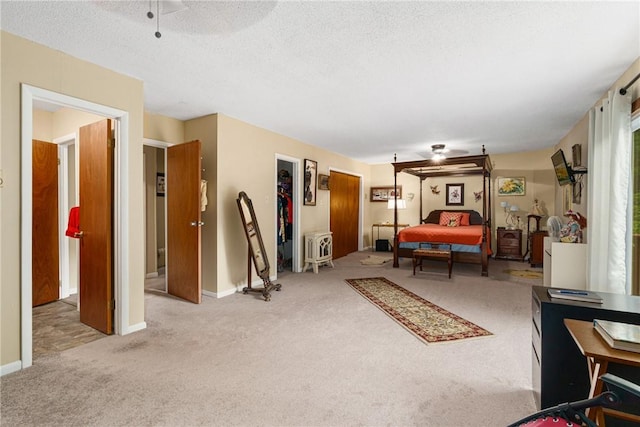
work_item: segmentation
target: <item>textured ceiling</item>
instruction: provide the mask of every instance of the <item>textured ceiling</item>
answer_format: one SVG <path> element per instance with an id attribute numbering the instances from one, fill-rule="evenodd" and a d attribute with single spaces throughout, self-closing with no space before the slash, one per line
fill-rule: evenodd
<path id="1" fill-rule="evenodd" d="M 161 39 L 155 38 L 156 22 L 146 18 L 150 5 L 155 14 L 156 1 L 123 2 L 87 1 L 0 1 L 1 29 L 144 81 L 146 111 L 185 120 L 218 112 L 367 163 L 388 163 L 397 152 L 399 161 L 416 160 L 438 142 L 460 152 L 479 155 L 482 143 L 490 154 L 524 151 L 554 146 L 640 55 L 640 2 L 444 2 L 312 1 L 208 2 L 184 1 L 187 10 L 160 16 Z"/>

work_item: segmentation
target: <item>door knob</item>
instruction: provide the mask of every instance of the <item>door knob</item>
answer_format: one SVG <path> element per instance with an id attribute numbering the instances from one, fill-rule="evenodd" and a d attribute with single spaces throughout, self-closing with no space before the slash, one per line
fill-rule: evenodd
<path id="1" fill-rule="evenodd" d="M 198 227 L 204 225 L 204 222 L 200 221 L 194 221 L 190 223 L 191 226 Z"/>
<path id="2" fill-rule="evenodd" d="M 84 233 L 82 232 L 84 231 L 78 231 L 80 232 L 75 232 L 74 235 L 75 238 L 82 238 Z"/>

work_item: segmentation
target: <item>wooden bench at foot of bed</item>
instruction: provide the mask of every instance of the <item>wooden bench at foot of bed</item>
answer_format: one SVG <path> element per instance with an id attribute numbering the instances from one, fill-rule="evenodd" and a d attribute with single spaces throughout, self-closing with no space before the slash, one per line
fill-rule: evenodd
<path id="1" fill-rule="evenodd" d="M 423 270 L 423 259 L 431 259 L 446 260 L 448 263 L 448 277 L 451 278 L 453 259 L 452 260 L 451 244 L 445 243 L 429 243 L 427 247 L 420 247 L 412 251 L 413 263 L 413 275 L 416 275 L 416 268 L 419 267 L 421 272 Z"/>
<path id="2" fill-rule="evenodd" d="M 481 276 L 488 277 L 488 256 L 485 251 L 479 253 L 459 252 L 452 252 L 452 262 L 458 263 L 481 264 Z M 398 260 L 400 258 L 413 259 L 413 248 L 398 248 L 397 243 L 394 246 L 394 267 L 399 267 Z M 485 261 L 482 260 L 486 257 Z"/>

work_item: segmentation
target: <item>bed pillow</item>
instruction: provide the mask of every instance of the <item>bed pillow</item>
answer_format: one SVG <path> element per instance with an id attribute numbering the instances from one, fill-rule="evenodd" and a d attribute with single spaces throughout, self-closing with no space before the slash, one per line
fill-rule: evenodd
<path id="1" fill-rule="evenodd" d="M 462 213 L 454 212 L 447 212 L 445 211 L 441 213 L 440 218 L 439 225 L 455 227 L 460 226 L 462 215 Z"/>
<path id="2" fill-rule="evenodd" d="M 470 213 L 463 213 L 460 215 L 462 215 L 460 223 L 461 226 L 469 226 L 470 224 Z"/>

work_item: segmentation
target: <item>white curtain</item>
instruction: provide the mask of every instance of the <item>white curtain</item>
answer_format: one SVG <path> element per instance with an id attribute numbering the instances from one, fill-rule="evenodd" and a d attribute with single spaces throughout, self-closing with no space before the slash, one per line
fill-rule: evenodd
<path id="1" fill-rule="evenodd" d="M 630 197 L 632 172 L 631 164 L 632 146 L 631 121 L 631 104 L 630 95 L 621 95 L 617 89 L 609 92 L 601 107 L 594 108 L 590 112 L 588 151 L 588 221 L 587 232 L 588 254 L 587 289 L 629 295 L 631 287 L 631 271 L 630 260 L 631 248 L 629 212 L 632 201 Z"/>

